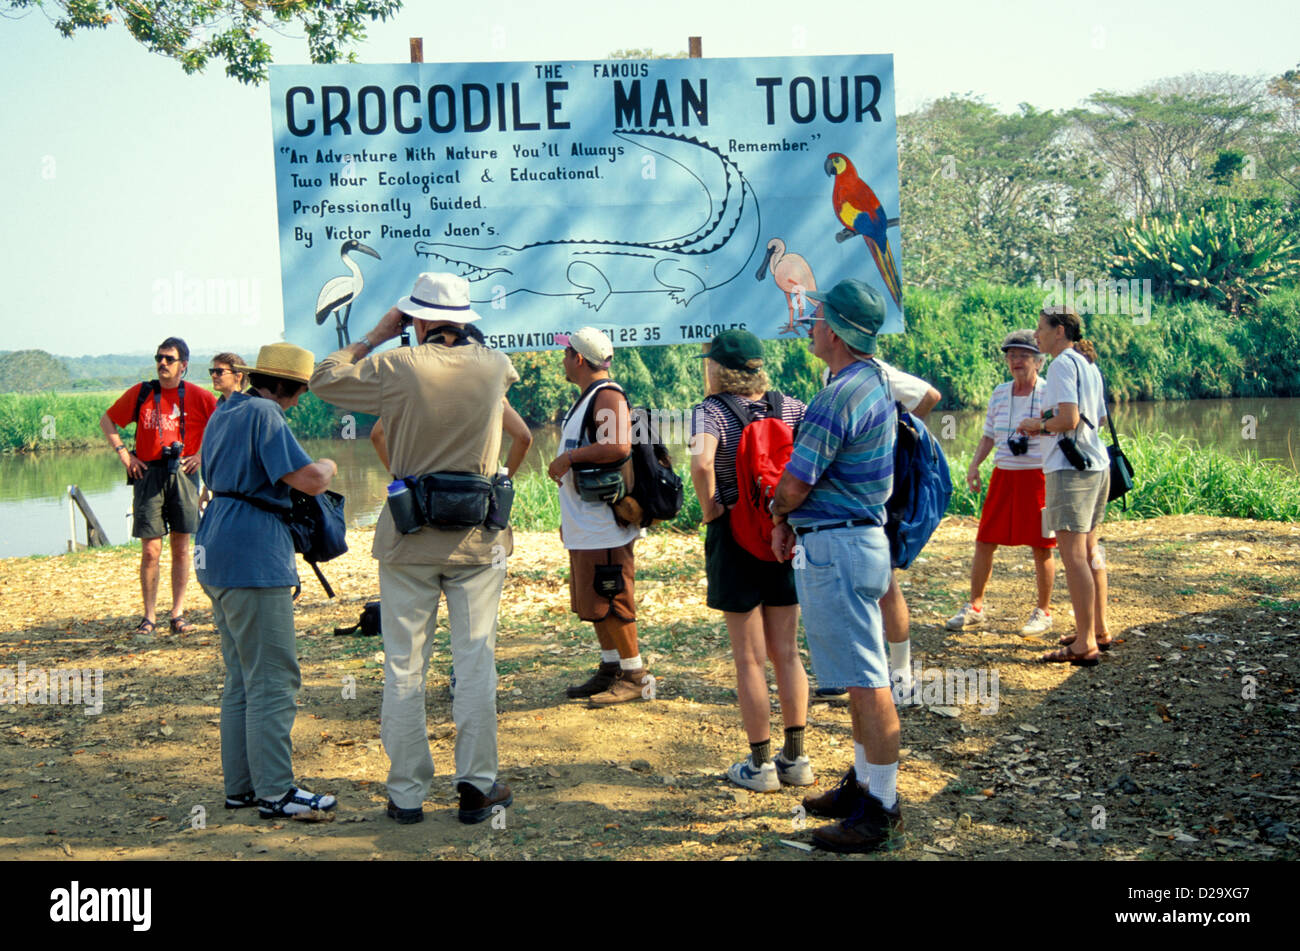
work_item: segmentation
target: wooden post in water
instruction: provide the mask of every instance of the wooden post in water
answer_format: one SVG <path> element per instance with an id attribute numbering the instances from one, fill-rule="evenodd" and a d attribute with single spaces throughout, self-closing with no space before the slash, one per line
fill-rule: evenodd
<path id="1" fill-rule="evenodd" d="M 68 493 L 70 500 L 70 520 L 73 524 L 73 535 L 69 543 L 69 550 L 75 550 L 75 522 L 71 510 L 71 504 L 75 504 L 81 511 L 87 522 L 87 547 L 95 547 L 106 546 L 110 544 L 101 525 L 78 486 L 71 484 L 68 488 Z"/>

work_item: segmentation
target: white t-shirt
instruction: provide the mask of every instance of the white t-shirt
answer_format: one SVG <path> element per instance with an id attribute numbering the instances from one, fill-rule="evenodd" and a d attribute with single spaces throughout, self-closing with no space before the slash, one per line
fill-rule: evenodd
<path id="1" fill-rule="evenodd" d="M 879 365 L 887 381 L 894 400 L 901 403 L 908 412 L 914 412 L 931 388 L 929 383 L 922 379 L 895 368 L 878 357 L 873 357 L 874 361 Z M 822 376 L 823 388 L 828 383 L 830 374 L 829 367 L 825 367 Z"/>
<path id="2" fill-rule="evenodd" d="M 570 470 L 561 480 L 559 494 L 563 543 L 566 549 L 581 550 L 599 550 L 624 546 L 641 535 L 640 526 L 630 525 L 625 528 L 618 525 L 608 503 L 583 501 L 577 492 L 574 473 Z M 581 432 L 588 404 L 604 386 L 596 385 L 571 410 L 562 427 L 560 454 L 586 444 Z"/>
<path id="3" fill-rule="evenodd" d="M 1098 427 L 1102 426 L 1106 413 L 1103 400 L 1102 379 L 1099 370 L 1075 349 L 1069 348 L 1052 360 L 1047 372 L 1047 385 L 1043 400 L 1045 407 L 1059 413 L 1060 403 L 1074 403 L 1078 405 L 1079 412 L 1091 422 L 1091 426 L 1081 420 L 1077 428 L 1072 434 L 1080 450 L 1092 463 L 1087 471 L 1102 471 L 1109 467 L 1109 457 L 1100 439 Z M 1045 472 L 1069 470 L 1076 471 L 1059 450 L 1059 434 L 1048 434 L 1050 448 L 1045 457 L 1043 468 Z"/>
<path id="4" fill-rule="evenodd" d="M 1046 385 L 1043 377 L 1037 377 L 1032 394 L 1024 396 L 1013 395 L 1014 382 L 1003 383 L 995 387 L 990 399 L 982 435 L 995 441 L 995 467 L 1010 470 L 1038 469 L 1042 467 L 1045 438 L 1041 436 L 1030 436 L 1027 453 L 1018 456 L 1013 455 L 1006 441 L 1015 431 L 1016 425 L 1025 418 L 1041 416 Z"/>

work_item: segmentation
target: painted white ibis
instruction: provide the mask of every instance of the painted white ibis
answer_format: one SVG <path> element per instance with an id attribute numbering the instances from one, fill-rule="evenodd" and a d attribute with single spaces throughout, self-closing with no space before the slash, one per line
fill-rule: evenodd
<path id="1" fill-rule="evenodd" d="M 785 242 L 780 238 L 771 238 L 766 246 L 766 255 L 755 276 L 761 282 L 770 270 L 777 285 L 786 295 L 789 318 L 787 326 L 781 329 L 781 333 L 795 332 L 795 316 L 801 316 L 805 293 L 817 289 L 812 269 L 803 257 L 795 253 L 787 253 Z M 796 298 L 798 302 L 798 315 L 795 303 Z"/>
<path id="2" fill-rule="evenodd" d="M 350 239 L 341 244 L 340 257 L 351 273 L 347 275 L 334 278 L 325 283 L 318 296 L 315 318 L 318 325 L 322 325 L 332 313 L 335 317 L 339 348 L 349 345 L 348 321 L 352 304 L 361 292 L 364 285 L 361 269 L 349 256 L 349 252 L 357 251 L 380 259 L 380 255 L 371 248 L 354 239 Z M 343 311 L 340 319 L 339 310 Z"/>

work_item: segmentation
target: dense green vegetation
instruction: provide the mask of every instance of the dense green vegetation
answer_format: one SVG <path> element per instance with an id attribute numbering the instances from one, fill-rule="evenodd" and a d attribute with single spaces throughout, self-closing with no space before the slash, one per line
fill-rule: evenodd
<path id="1" fill-rule="evenodd" d="M 1127 519 L 1189 514 L 1277 521 L 1300 520 L 1300 479 L 1286 467 L 1262 462 L 1252 454 L 1237 457 L 1217 450 L 1206 450 L 1185 439 L 1161 435 L 1121 436 L 1124 451 L 1134 465 L 1137 485 L 1127 498 L 1127 513 L 1117 501 L 1109 504 L 1106 519 Z M 520 530 L 559 530 L 559 509 L 555 486 L 543 473 L 529 472 L 516 479 L 516 499 L 511 522 Z M 964 476 L 973 454 L 967 451 L 948 456 L 954 491 L 948 514 L 979 516 L 984 494 L 976 496 L 967 489 Z M 681 514 L 666 528 L 691 532 L 700 528 L 700 507 L 686 465 L 679 470 L 685 482 L 686 499 Z M 981 468 L 985 488 L 994 465 L 991 455 Z"/>
<path id="2" fill-rule="evenodd" d="M 1148 323 L 1125 314 L 1085 314 L 1085 335 L 1096 344 L 1111 396 L 1119 401 L 1277 396 L 1300 396 L 1300 289 L 1289 288 L 1273 293 L 1236 317 L 1206 302 L 1155 302 Z M 944 395 L 942 409 L 982 408 L 992 388 L 1006 377 L 999 346 L 1009 330 L 1032 326 L 1049 293 L 1042 288 L 977 284 L 960 293 L 913 289 L 906 291 L 908 333 L 881 338 L 880 356 L 893 364 L 932 382 Z M 104 391 L 93 393 L 0 394 L 0 451 L 98 446 L 98 417 L 118 394 Z M 619 349 L 613 371 L 637 405 L 686 410 L 703 397 L 703 384 L 698 345 Z M 510 391 L 511 402 L 533 427 L 553 422 L 567 409 L 577 391 L 563 377 L 559 352 L 512 354 L 521 379 Z M 823 364 L 810 354 L 806 339 L 764 341 L 768 372 L 775 387 L 807 401 L 818 391 Z M 308 393 L 288 416 L 300 438 L 335 438 L 341 435 L 345 413 Z M 374 418 L 354 413 L 357 435 L 365 435 Z M 55 437 L 47 438 L 46 416 L 53 416 Z"/>

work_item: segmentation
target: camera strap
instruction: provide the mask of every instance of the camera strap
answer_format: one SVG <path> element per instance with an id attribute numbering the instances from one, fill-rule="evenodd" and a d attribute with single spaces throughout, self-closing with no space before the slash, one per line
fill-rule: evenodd
<path id="1" fill-rule="evenodd" d="M 161 421 L 162 417 L 161 404 L 161 382 L 155 379 L 142 382 L 137 401 L 133 420 L 138 426 L 141 408 L 152 392 L 155 408 L 155 424 L 161 440 Z M 185 383 L 183 379 L 178 383 L 177 392 L 177 397 L 179 408 L 179 416 L 180 442 L 185 443 Z M 137 427 L 136 441 L 139 445 L 139 435 Z"/>

